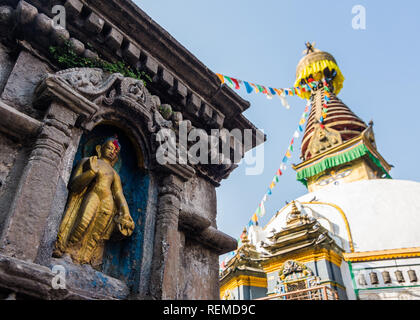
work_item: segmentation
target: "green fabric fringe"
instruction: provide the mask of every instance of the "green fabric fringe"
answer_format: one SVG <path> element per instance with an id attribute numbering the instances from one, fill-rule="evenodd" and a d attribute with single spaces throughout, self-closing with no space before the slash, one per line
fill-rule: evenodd
<path id="1" fill-rule="evenodd" d="M 347 163 L 354 160 L 362 157 L 367 154 L 372 161 L 386 174 L 386 178 L 392 179 L 388 172 L 383 167 L 380 162 L 369 150 L 364 144 L 360 144 L 359 146 L 355 147 L 348 151 L 335 156 L 329 157 L 316 164 L 309 167 L 305 168 L 297 173 L 297 180 L 303 183 L 307 188 L 307 178 L 314 176 L 330 168 L 343 164 Z"/>

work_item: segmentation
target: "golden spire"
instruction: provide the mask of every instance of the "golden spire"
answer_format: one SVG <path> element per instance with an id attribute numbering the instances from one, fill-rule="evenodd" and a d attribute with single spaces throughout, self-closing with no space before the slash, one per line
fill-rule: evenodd
<path id="1" fill-rule="evenodd" d="M 293 199 L 292 204 L 292 209 L 291 214 L 297 215 L 301 213 L 300 212 L 297 207 L 296 204 L 296 203 Z"/>
<path id="2" fill-rule="evenodd" d="M 295 87 L 308 83 L 311 78 L 316 81 L 329 78 L 331 79 L 331 88 L 337 95 L 343 87 L 344 77 L 341 72 L 334 57 L 329 53 L 315 48 L 315 43 L 306 42 L 306 48 L 303 52 L 304 56 L 299 62 L 297 66 Z M 298 93 L 301 98 L 309 99 L 311 94 L 309 91 Z"/>
<path id="3" fill-rule="evenodd" d="M 242 239 L 242 244 L 245 245 L 249 244 L 250 241 L 249 240 L 247 235 L 247 231 L 246 227 L 244 227 Z"/>
<path id="4" fill-rule="evenodd" d="M 287 216 L 286 221 L 286 225 L 289 227 L 296 224 L 301 224 L 310 222 L 306 214 L 304 214 L 298 209 L 295 201 L 292 201 L 291 205 L 292 207 L 290 212 Z"/>

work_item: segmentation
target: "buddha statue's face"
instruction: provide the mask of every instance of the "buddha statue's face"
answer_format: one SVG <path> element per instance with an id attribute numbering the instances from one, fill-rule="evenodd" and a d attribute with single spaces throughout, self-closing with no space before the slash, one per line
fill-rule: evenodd
<path id="1" fill-rule="evenodd" d="M 110 140 L 108 141 L 102 145 L 101 152 L 101 157 L 110 161 L 113 162 L 117 159 L 119 151 L 119 150 L 112 140 Z"/>

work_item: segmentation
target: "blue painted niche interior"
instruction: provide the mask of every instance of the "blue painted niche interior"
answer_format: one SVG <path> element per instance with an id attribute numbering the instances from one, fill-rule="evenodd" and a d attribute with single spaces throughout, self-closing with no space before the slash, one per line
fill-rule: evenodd
<path id="1" fill-rule="evenodd" d="M 128 204 L 131 215 L 135 224 L 135 228 L 131 237 L 123 239 L 116 240 L 112 238 L 106 244 L 103 259 L 102 272 L 113 277 L 123 280 L 129 286 L 132 291 L 137 291 L 140 279 L 141 263 L 143 252 L 144 231 L 149 183 L 149 176 L 145 170 L 138 165 L 136 150 L 124 132 L 116 127 L 108 125 L 99 125 L 90 132 L 82 135 L 73 165 L 73 169 L 82 158 L 96 155 L 95 146 L 101 144 L 108 138 L 117 135 L 121 148 L 119 159 L 114 168 L 120 175 L 123 188 L 123 192 Z"/>

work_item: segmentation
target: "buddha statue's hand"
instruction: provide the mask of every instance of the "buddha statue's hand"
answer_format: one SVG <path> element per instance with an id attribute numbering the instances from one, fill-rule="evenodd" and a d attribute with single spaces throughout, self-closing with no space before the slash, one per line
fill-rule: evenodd
<path id="1" fill-rule="evenodd" d="M 94 173 L 97 173 L 99 169 L 98 163 L 98 159 L 97 156 L 93 156 L 89 158 L 89 162 L 90 168 Z"/>
<path id="2" fill-rule="evenodd" d="M 117 222 L 118 228 L 121 234 L 127 237 L 131 235 L 132 234 L 135 227 L 134 222 L 131 217 L 130 215 L 119 215 L 118 219 L 117 217 Z"/>

